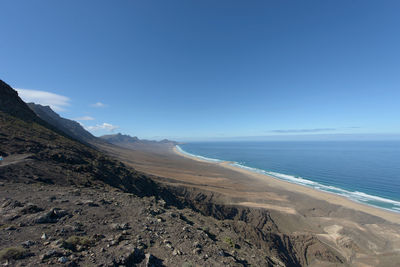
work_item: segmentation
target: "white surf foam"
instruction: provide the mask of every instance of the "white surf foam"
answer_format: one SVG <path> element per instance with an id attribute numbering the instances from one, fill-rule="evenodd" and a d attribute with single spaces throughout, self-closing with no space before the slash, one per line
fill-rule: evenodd
<path id="1" fill-rule="evenodd" d="M 176 145 L 177 150 L 181 153 L 189 156 L 192 157 L 207 161 L 212 162 L 223 162 L 222 160 L 211 158 L 201 156 L 189 153 L 185 151 L 178 145 Z"/>
<path id="2" fill-rule="evenodd" d="M 397 212 L 400 212 L 400 202 L 393 200 L 377 196 L 372 195 L 357 191 L 351 191 L 340 188 L 333 186 L 324 185 L 317 182 L 305 179 L 301 177 L 263 170 L 242 165 L 237 163 L 230 164 L 231 165 L 262 174 L 274 177 L 275 178 L 301 185 L 306 186 L 322 191 L 332 193 L 343 196 L 357 202 L 370 205 L 376 207 L 386 209 Z"/>
<path id="3" fill-rule="evenodd" d="M 334 186 L 326 185 L 297 176 L 290 175 L 281 173 L 268 171 L 243 165 L 239 163 L 235 162 L 234 163 L 230 163 L 230 165 L 251 171 L 257 173 L 267 175 L 282 180 L 309 187 L 322 191 L 336 194 L 347 198 L 353 201 L 383 209 L 392 211 L 400 213 L 400 201 L 397 201 L 381 197 L 368 194 L 363 192 L 355 191 L 351 191 L 340 188 Z M 225 162 L 222 160 L 209 158 L 192 154 L 186 152 L 178 146 L 176 146 L 179 151 L 190 156 L 198 158 L 204 160 L 212 162 Z"/>

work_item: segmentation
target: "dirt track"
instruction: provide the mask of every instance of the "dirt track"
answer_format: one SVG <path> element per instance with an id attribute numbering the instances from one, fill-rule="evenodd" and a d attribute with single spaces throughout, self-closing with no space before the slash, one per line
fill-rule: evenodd
<path id="1" fill-rule="evenodd" d="M 28 158 L 33 155 L 31 154 L 16 154 L 5 157 L 4 156 L 2 161 L 0 161 L 0 168 L 3 167 L 11 165 L 20 163 L 29 161 L 32 159 Z"/>

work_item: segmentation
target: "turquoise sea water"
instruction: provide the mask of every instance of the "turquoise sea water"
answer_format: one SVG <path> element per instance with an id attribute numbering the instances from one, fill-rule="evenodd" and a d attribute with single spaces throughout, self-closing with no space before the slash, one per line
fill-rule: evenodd
<path id="1" fill-rule="evenodd" d="M 293 142 L 199 142 L 187 143 L 177 146 L 182 152 L 211 161 L 231 161 L 233 165 L 256 172 L 266 174 L 276 178 L 344 196 L 355 201 L 400 213 L 400 141 L 336 141 L 324 142 L 320 141 L 310 142 Z"/>

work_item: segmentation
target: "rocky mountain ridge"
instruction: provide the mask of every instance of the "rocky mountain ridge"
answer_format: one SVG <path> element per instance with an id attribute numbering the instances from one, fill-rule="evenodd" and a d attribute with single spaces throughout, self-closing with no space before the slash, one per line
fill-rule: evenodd
<path id="1" fill-rule="evenodd" d="M 38 117 L 62 131 L 68 135 L 76 139 L 87 143 L 93 141 L 97 138 L 87 131 L 76 121 L 63 118 L 53 111 L 49 106 L 45 106 L 38 104 L 32 103 L 28 103 L 29 108 L 33 110 Z"/>
<path id="2" fill-rule="evenodd" d="M 125 146 L 146 144 L 177 144 L 176 142 L 165 139 L 160 141 L 157 141 L 141 139 L 135 136 L 134 137 L 120 133 L 100 136 L 101 137 L 95 137 L 80 124 L 76 121 L 69 119 L 64 118 L 52 110 L 50 106 L 44 106 L 39 104 L 31 103 L 27 103 L 28 106 L 40 119 L 68 136 L 80 141 L 86 144 L 96 145 L 98 143 L 106 142 L 112 144 L 120 146 Z"/>
<path id="3" fill-rule="evenodd" d="M 98 137 L 110 143 L 134 143 L 139 141 L 139 138 L 135 136 L 133 138 L 132 136 L 119 133 L 115 134 L 105 135 Z"/>
<path id="4" fill-rule="evenodd" d="M 27 106 L 19 97 L 17 91 L 14 90 L 7 84 L 4 81 L 0 80 L 0 111 L 1 111 L 25 121 L 33 121 L 38 123 L 42 123 L 41 122 L 33 111 L 27 107 Z"/>
<path id="5" fill-rule="evenodd" d="M 107 135 L 105 135 L 98 137 L 101 139 L 113 144 L 121 146 L 126 146 L 138 144 L 170 144 L 174 145 L 178 143 L 177 142 L 166 139 L 159 141 L 152 140 L 140 139 L 138 137 L 134 136 L 127 135 L 119 133 L 115 134 Z"/>

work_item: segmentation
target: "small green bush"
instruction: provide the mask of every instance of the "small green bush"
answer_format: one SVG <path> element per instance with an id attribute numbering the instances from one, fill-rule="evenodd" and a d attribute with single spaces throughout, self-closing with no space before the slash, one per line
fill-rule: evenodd
<path id="1" fill-rule="evenodd" d="M 0 251 L 0 260 L 8 260 L 13 259 L 15 260 L 24 258 L 27 254 L 27 250 L 23 248 L 19 247 L 8 247 L 10 248 L 5 248 L 1 250 Z"/>
<path id="2" fill-rule="evenodd" d="M 91 238 L 85 237 L 76 236 L 72 236 L 63 242 L 63 247 L 70 250 L 75 251 L 77 250 L 77 246 L 88 247 L 94 245 L 94 241 Z"/>
<path id="3" fill-rule="evenodd" d="M 230 247 L 234 248 L 235 247 L 235 243 L 233 241 L 230 237 L 225 237 L 224 242 L 230 246 Z"/>

